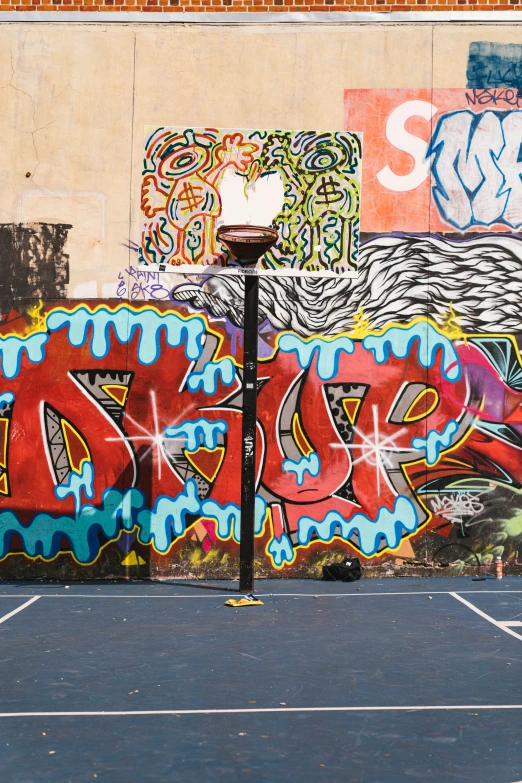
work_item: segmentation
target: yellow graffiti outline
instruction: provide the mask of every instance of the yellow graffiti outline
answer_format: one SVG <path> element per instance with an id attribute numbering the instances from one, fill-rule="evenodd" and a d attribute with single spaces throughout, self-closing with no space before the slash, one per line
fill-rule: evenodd
<path id="1" fill-rule="evenodd" d="M 81 470 L 84 462 L 92 462 L 92 456 L 89 448 L 85 440 L 77 428 L 68 421 L 65 417 L 61 416 L 60 422 L 63 436 L 64 438 L 69 464 L 71 471 L 81 476 Z M 78 468 L 73 467 L 73 462 L 70 450 L 68 438 L 66 431 L 66 426 L 71 430 L 73 434 L 77 436 L 81 442 L 88 456 L 84 457 L 80 460 L 80 464 Z"/>
<path id="2" fill-rule="evenodd" d="M 112 399 L 121 407 L 124 407 L 126 402 L 129 391 L 129 387 L 122 384 L 111 383 L 109 384 L 100 385 L 100 388 Z M 124 397 L 122 402 L 108 390 L 108 388 L 118 388 L 124 390 Z"/>
<path id="3" fill-rule="evenodd" d="M 294 440 L 303 456 L 308 457 L 314 450 L 304 432 L 298 411 L 295 411 L 292 417 L 292 422 L 291 424 Z M 302 449 L 304 445 L 306 452 Z"/>
<path id="4" fill-rule="evenodd" d="M 216 478 L 222 466 L 225 455 L 225 446 L 218 445 L 215 449 L 211 449 L 201 446 L 198 448 L 196 452 L 190 452 L 185 449 L 183 451 L 184 456 L 196 471 L 200 475 L 207 481 L 212 484 Z M 197 453 L 204 451 L 209 454 L 212 454 L 217 451 L 220 451 L 220 457 L 219 464 L 212 477 L 207 476 L 193 461 L 190 457 Z"/>
<path id="5" fill-rule="evenodd" d="M 341 403 L 348 419 L 351 425 L 354 425 L 357 419 L 362 400 L 362 398 L 346 397 L 341 398 Z M 355 410 L 352 417 L 349 413 L 345 403 L 349 401 L 350 402 L 355 402 L 356 404 Z"/>
<path id="6" fill-rule="evenodd" d="M 4 440 L 0 454 L 0 467 L 4 468 L 5 472 L 7 472 L 7 456 L 9 436 L 10 423 L 10 419 L 6 417 L 0 417 L 0 422 L 5 422 L 5 436 Z"/>
<path id="7" fill-rule="evenodd" d="M 411 404 L 402 421 L 410 423 L 422 420 L 428 417 L 433 412 L 440 402 L 440 396 L 436 388 L 430 386 L 423 389 Z M 415 416 L 410 416 L 410 412 L 429 392 L 435 395 L 433 402 L 425 411 Z"/>

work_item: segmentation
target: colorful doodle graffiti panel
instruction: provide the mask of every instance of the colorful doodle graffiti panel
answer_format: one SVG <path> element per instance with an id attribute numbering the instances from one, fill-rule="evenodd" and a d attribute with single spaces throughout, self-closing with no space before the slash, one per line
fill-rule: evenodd
<path id="1" fill-rule="evenodd" d="M 215 237 L 218 226 L 235 224 L 272 225 L 279 230 L 280 242 L 262 258 L 261 266 L 266 270 L 291 270 L 301 273 L 336 275 L 353 274 L 356 269 L 359 236 L 361 137 L 349 132 L 190 129 L 164 127 L 146 129 L 141 199 L 141 207 L 144 218 L 139 256 L 141 263 L 169 264 L 177 267 L 223 265 L 230 262 L 226 249 Z"/>

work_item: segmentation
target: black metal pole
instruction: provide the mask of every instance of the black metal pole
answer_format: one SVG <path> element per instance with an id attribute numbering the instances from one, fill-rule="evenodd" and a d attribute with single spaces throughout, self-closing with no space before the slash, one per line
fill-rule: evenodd
<path id="1" fill-rule="evenodd" d="M 244 308 L 243 377 L 242 446 L 240 566 L 240 592 L 251 593 L 254 588 L 254 532 L 256 471 L 257 371 L 259 279 L 257 274 L 246 274 L 244 279 L 245 283 Z"/>

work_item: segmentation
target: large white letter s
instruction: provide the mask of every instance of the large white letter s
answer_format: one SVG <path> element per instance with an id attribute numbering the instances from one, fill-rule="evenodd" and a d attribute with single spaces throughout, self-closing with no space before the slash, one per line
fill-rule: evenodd
<path id="1" fill-rule="evenodd" d="M 381 185 L 392 191 L 399 192 L 404 192 L 412 190 L 419 186 L 429 174 L 430 166 L 430 161 L 425 158 L 428 147 L 428 143 L 405 130 L 405 123 L 410 117 L 419 116 L 429 122 L 436 113 L 438 108 L 429 102 L 418 100 L 412 100 L 401 104 L 390 113 L 386 125 L 386 136 L 389 142 L 396 148 L 409 154 L 413 157 L 415 165 L 411 172 L 405 175 L 398 175 L 394 173 L 388 164 L 376 174 Z"/>

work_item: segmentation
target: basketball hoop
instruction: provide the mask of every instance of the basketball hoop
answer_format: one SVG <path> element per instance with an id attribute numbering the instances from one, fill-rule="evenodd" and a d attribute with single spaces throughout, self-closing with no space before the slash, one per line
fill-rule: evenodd
<path id="1" fill-rule="evenodd" d="M 245 276 L 244 313 L 244 341 L 242 391 L 243 402 L 242 411 L 242 454 L 241 501 L 240 570 L 240 591 L 250 593 L 254 588 L 254 548 L 256 469 L 257 383 L 258 306 L 259 290 L 259 279 L 257 274 Z M 279 239 L 278 231 L 274 228 L 245 225 L 231 225 L 218 228 L 217 237 L 242 266 L 253 266 Z"/>
<path id="2" fill-rule="evenodd" d="M 277 230 L 269 227 L 263 227 L 247 225 L 232 225 L 230 226 L 221 226 L 217 231 L 217 237 L 229 250 L 239 263 L 243 265 L 251 264 L 255 262 L 277 242 L 279 235 Z"/>

